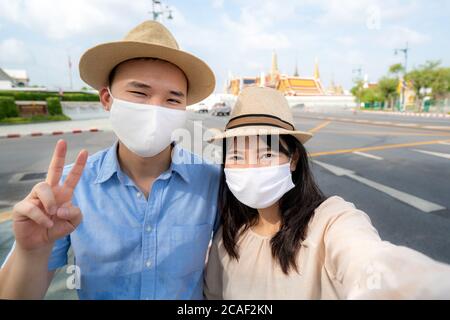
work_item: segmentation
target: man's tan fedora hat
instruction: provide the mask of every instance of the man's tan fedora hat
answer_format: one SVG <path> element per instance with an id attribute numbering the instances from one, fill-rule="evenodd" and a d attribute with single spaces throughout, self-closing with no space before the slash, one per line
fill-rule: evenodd
<path id="1" fill-rule="evenodd" d="M 155 21 L 145 21 L 137 26 L 128 33 L 122 41 L 111 42 L 98 45 L 86 51 L 81 58 L 79 65 L 80 76 L 89 85 L 98 90 L 108 85 L 110 72 L 120 63 L 134 58 L 156 58 L 170 62 L 180 68 L 186 76 L 188 81 L 188 85 L 187 104 L 189 105 L 197 103 L 210 95 L 213 91 L 215 87 L 215 78 L 214 74 L 207 64 L 200 59 L 191 54 L 180 50 L 177 42 L 169 30 L 160 23 Z"/>
<path id="2" fill-rule="evenodd" d="M 308 132 L 300 131 L 296 130 L 293 124 L 293 116 L 287 100 L 282 93 L 275 89 L 264 87 L 246 87 L 239 95 L 229 120 L 223 132 L 212 137 L 210 141 L 233 137 L 263 135 L 291 135 L 298 139 L 302 144 L 306 143 L 313 135 Z"/>

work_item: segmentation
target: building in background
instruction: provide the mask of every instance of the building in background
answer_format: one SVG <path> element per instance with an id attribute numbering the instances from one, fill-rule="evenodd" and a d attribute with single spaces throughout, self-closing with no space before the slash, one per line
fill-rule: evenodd
<path id="1" fill-rule="evenodd" d="M 28 87 L 29 85 L 29 81 L 30 81 L 26 70 L 8 69 L 6 69 L 0 68 L 0 89 L 21 88 Z"/>
<path id="2" fill-rule="evenodd" d="M 263 71 L 260 76 L 248 77 L 233 77 L 230 73 L 226 87 L 226 93 L 231 96 L 237 96 L 244 87 L 255 86 L 270 87 L 281 91 L 286 97 L 291 107 L 300 107 L 306 110 L 317 111 L 324 109 L 350 109 L 356 107 L 355 98 L 341 86 L 335 84 L 333 79 L 328 88 L 325 88 L 320 77 L 319 62 L 316 58 L 313 75 L 311 76 L 304 76 L 299 73 L 297 63 L 293 75 L 290 75 L 281 73 L 278 67 L 278 59 L 275 51 L 272 56 L 272 60 L 270 72 L 266 75 Z"/>
<path id="3" fill-rule="evenodd" d="M 261 86 L 274 88 L 282 92 L 287 96 L 310 96 L 333 95 L 340 95 L 345 93 L 341 86 L 336 86 L 333 82 L 332 86 L 333 90 L 326 90 L 322 84 L 320 77 L 319 64 L 318 60 L 316 59 L 313 77 L 299 76 L 297 64 L 293 75 L 284 74 L 279 71 L 278 64 L 278 60 L 275 51 L 272 56 L 272 62 L 270 72 L 266 76 L 263 72 L 259 77 L 250 77 L 232 78 L 228 80 L 227 93 L 235 95 L 238 95 L 243 88 L 250 86 Z"/>

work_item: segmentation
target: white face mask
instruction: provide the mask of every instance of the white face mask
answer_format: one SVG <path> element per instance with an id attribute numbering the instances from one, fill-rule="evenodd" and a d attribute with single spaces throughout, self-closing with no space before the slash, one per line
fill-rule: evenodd
<path id="1" fill-rule="evenodd" d="M 252 208 L 258 209 L 267 208 L 274 204 L 286 193 L 295 187 L 290 170 L 290 163 L 282 165 L 252 168 L 235 168 L 237 169 L 225 168 L 224 170 L 227 184 L 230 190 L 237 199 L 242 203 Z"/>
<path id="2" fill-rule="evenodd" d="M 114 98 L 109 90 L 113 101 L 110 112 L 110 120 L 113 130 L 121 142 L 130 150 L 134 153 L 142 157 L 151 157 L 158 154 L 170 145 L 173 140 L 172 135 L 175 130 L 180 128 L 184 128 L 187 116 L 186 111 L 182 110 L 177 110 L 155 105 L 139 104 Z"/>

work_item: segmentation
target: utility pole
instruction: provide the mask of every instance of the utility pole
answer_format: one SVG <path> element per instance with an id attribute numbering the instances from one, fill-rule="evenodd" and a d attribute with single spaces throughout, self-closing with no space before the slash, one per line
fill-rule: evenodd
<path id="1" fill-rule="evenodd" d="M 356 78 L 353 78 L 353 81 L 359 86 L 358 89 L 358 101 L 357 99 L 358 105 L 358 110 L 361 106 L 361 101 L 360 97 L 362 89 L 362 84 L 360 87 L 359 85 L 359 81 L 363 81 L 362 76 L 362 71 L 363 71 L 361 66 L 360 66 L 357 68 L 352 70 L 352 74 L 357 74 Z"/>
<path id="2" fill-rule="evenodd" d="M 155 21 L 157 21 L 160 16 L 162 16 L 166 15 L 166 18 L 169 20 L 173 20 L 172 11 L 167 4 L 164 9 L 163 6 L 160 0 L 152 0 L 152 11 L 148 12 L 152 14 L 154 22 Z"/>
<path id="3" fill-rule="evenodd" d="M 409 46 L 407 41 L 405 48 L 401 48 L 397 49 L 394 50 L 395 55 L 399 54 L 401 51 L 404 55 L 404 72 L 402 81 L 401 96 L 401 101 L 400 105 L 401 107 L 401 111 L 404 111 L 406 106 L 405 101 L 405 96 L 406 78 L 408 63 L 408 58 Z"/>
<path id="4" fill-rule="evenodd" d="M 69 79 L 70 87 L 71 91 L 73 89 L 73 85 L 72 70 L 72 63 L 71 58 L 69 53 L 68 56 L 68 63 Z"/>

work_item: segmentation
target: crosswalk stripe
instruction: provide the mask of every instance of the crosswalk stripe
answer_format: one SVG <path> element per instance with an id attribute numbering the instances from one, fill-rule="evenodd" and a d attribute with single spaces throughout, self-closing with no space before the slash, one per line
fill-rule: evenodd
<path id="1" fill-rule="evenodd" d="M 437 152 L 426 151 L 426 150 L 413 149 L 411 150 L 417 152 L 430 155 L 447 159 L 450 159 L 450 154 L 443 153 Z"/>
<path id="2" fill-rule="evenodd" d="M 368 158 L 370 158 L 376 160 L 385 160 L 381 157 L 380 157 L 370 154 L 362 152 L 361 152 L 356 151 L 352 153 L 354 154 Z"/>
<path id="3" fill-rule="evenodd" d="M 402 191 L 400 191 L 357 175 L 353 171 L 325 163 L 313 160 L 313 162 L 334 174 L 337 176 L 346 176 L 350 178 L 368 186 L 386 194 L 408 205 L 427 213 L 447 209 L 440 205 L 420 198 Z"/>

